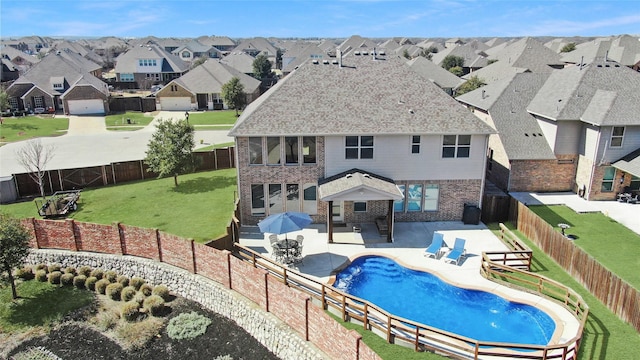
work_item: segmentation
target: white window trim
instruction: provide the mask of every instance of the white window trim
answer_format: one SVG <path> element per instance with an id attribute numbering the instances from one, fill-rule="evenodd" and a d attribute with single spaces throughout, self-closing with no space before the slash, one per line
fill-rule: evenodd
<path id="1" fill-rule="evenodd" d="M 612 128 L 610 140 L 609 147 L 614 148 L 619 148 L 623 147 L 624 141 L 624 136 L 626 131 L 626 127 L 624 126 L 614 126 Z M 623 131 L 621 136 L 618 135 L 614 135 L 614 132 L 615 128 L 620 128 L 624 129 L 621 131 Z M 615 145 L 614 147 L 613 142 L 614 138 L 620 138 L 620 145 Z"/>

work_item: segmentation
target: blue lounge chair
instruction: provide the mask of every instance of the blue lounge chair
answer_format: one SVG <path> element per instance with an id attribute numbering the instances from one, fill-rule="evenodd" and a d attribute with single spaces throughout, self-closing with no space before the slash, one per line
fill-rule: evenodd
<path id="1" fill-rule="evenodd" d="M 455 241 L 453 249 L 448 253 L 445 259 L 445 262 L 455 262 L 456 265 L 458 265 L 460 260 L 466 255 L 465 244 L 466 240 L 460 238 L 456 238 Z"/>
<path id="2" fill-rule="evenodd" d="M 431 244 L 429 246 L 425 251 L 425 252 L 424 256 L 428 256 L 426 257 L 432 256 L 435 258 L 437 258 L 442 249 L 443 245 L 443 234 L 436 232 L 434 232 Z"/>

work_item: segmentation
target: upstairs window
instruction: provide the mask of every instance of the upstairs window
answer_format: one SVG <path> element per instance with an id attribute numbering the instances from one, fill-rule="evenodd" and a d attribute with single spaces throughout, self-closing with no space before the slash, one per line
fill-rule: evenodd
<path id="1" fill-rule="evenodd" d="M 263 164 L 262 149 L 262 138 L 258 137 L 249 137 L 249 164 Z"/>
<path id="2" fill-rule="evenodd" d="M 413 137 L 412 135 L 411 149 L 411 153 L 414 154 L 419 154 L 420 152 L 420 140 L 421 142 L 420 136 L 418 136 L 414 135 Z"/>
<path id="3" fill-rule="evenodd" d="M 373 159 L 373 152 L 374 140 L 373 136 L 347 136 L 345 139 L 345 159 Z"/>
<path id="4" fill-rule="evenodd" d="M 610 144 L 611 147 L 622 147 L 625 128 L 626 127 L 613 127 L 611 139 Z"/>
<path id="5" fill-rule="evenodd" d="M 471 135 L 444 135 L 443 139 L 442 158 L 468 158 L 470 154 L 470 145 Z"/>

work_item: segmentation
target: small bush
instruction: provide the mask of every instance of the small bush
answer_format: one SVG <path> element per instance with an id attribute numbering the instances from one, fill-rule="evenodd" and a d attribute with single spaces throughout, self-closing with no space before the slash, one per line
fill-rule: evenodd
<path id="1" fill-rule="evenodd" d="M 137 292 L 134 297 L 133 300 L 139 303 L 139 304 L 141 307 L 143 303 L 146 298 L 146 297 L 143 293 L 139 292 Z"/>
<path id="2" fill-rule="evenodd" d="M 111 283 L 106 287 L 105 294 L 106 295 L 113 300 L 117 300 L 116 301 L 120 300 L 123 287 L 121 284 L 117 283 Z"/>
<path id="3" fill-rule="evenodd" d="M 232 356 L 227 354 L 228 355 L 223 355 L 217 356 L 217 357 L 213 359 L 216 360 L 234 360 Z"/>
<path id="4" fill-rule="evenodd" d="M 47 277 L 47 273 L 45 270 L 41 269 L 42 270 L 37 270 L 35 274 L 35 279 L 41 282 L 45 282 L 48 280 Z"/>
<path id="5" fill-rule="evenodd" d="M 139 304 L 135 301 L 128 301 L 122 306 L 121 313 L 121 317 L 127 321 L 132 322 L 130 321 L 135 321 L 139 315 Z"/>
<path id="6" fill-rule="evenodd" d="M 11 359 L 16 360 L 51 360 L 60 359 L 56 355 L 42 346 L 36 347 L 31 347 L 12 356 Z"/>
<path id="7" fill-rule="evenodd" d="M 48 266 L 48 272 L 51 273 L 57 271 L 61 271 L 61 265 L 57 264 L 52 264 Z"/>
<path id="8" fill-rule="evenodd" d="M 106 293 L 106 287 L 110 284 L 108 280 L 104 279 L 101 279 L 97 281 L 95 285 L 95 291 L 99 294 L 105 295 Z"/>
<path id="9" fill-rule="evenodd" d="M 108 280 L 109 282 L 114 283 L 116 282 L 118 276 L 116 272 L 112 270 L 111 270 L 104 272 L 104 278 Z"/>
<path id="10" fill-rule="evenodd" d="M 153 287 L 150 285 L 145 283 L 140 287 L 139 291 L 145 295 L 146 296 L 151 296 L 153 291 Z"/>
<path id="11" fill-rule="evenodd" d="M 161 297 L 163 300 L 168 301 L 170 296 L 167 286 L 163 285 L 158 285 L 153 288 L 152 295 L 156 295 Z"/>
<path id="12" fill-rule="evenodd" d="M 137 292 L 135 288 L 131 286 L 127 286 L 125 287 L 124 287 L 121 293 L 121 300 L 125 302 L 132 301 Z"/>
<path id="13" fill-rule="evenodd" d="M 95 269 L 90 272 L 90 276 L 96 277 L 98 280 L 102 279 L 104 275 L 104 271 L 101 269 Z"/>
<path id="14" fill-rule="evenodd" d="M 146 309 L 148 313 L 154 316 L 160 315 L 162 311 L 164 308 L 164 304 L 165 302 L 163 298 L 157 295 L 152 295 L 150 296 L 144 300 L 143 305 L 144 309 Z"/>
<path id="15" fill-rule="evenodd" d="M 81 266 L 77 271 L 78 274 L 80 275 L 84 275 L 88 277 L 90 277 L 91 276 L 92 268 L 88 266 Z"/>
<path id="16" fill-rule="evenodd" d="M 118 325 L 114 332 L 117 339 L 123 344 L 123 348 L 127 350 L 129 349 L 134 350 L 142 348 L 153 338 L 157 336 L 160 333 L 164 323 L 163 319 L 157 318 L 149 318 L 144 321 L 134 322 L 128 322 Z"/>
<path id="17" fill-rule="evenodd" d="M 87 277 L 85 283 L 85 288 L 91 291 L 95 291 L 95 286 L 98 280 L 96 277 L 95 277 L 89 276 L 91 277 Z"/>
<path id="18" fill-rule="evenodd" d="M 83 275 L 78 275 L 74 277 L 73 282 L 74 286 L 79 289 L 85 289 L 87 277 Z"/>
<path id="19" fill-rule="evenodd" d="M 117 311 L 113 310 L 107 311 L 101 311 L 96 314 L 96 316 L 90 319 L 89 322 L 97 327 L 102 331 L 106 331 L 114 327 L 118 323 L 120 319 L 120 315 Z"/>
<path id="20" fill-rule="evenodd" d="M 34 279 L 35 275 L 31 267 L 26 266 L 21 268 L 20 268 L 15 271 L 15 277 L 18 278 L 25 280 L 30 280 Z"/>
<path id="21" fill-rule="evenodd" d="M 64 270 L 65 273 L 70 273 L 76 275 L 77 275 L 77 270 L 73 267 L 66 267 Z"/>
<path id="22" fill-rule="evenodd" d="M 205 333 L 207 328 L 211 323 L 210 319 L 195 312 L 188 313 L 183 313 L 171 319 L 167 327 L 167 332 L 169 337 L 176 340 L 189 339 L 193 339 Z"/>
<path id="23" fill-rule="evenodd" d="M 60 279 L 62 275 L 63 274 L 59 271 L 53 271 L 48 274 L 48 279 L 49 283 L 54 284 L 60 284 Z"/>
<path id="24" fill-rule="evenodd" d="M 48 269 L 48 266 L 45 264 L 40 263 L 42 264 L 38 264 L 35 266 L 35 270 L 37 271 L 40 270 L 44 270 L 46 273 Z"/>
<path id="25" fill-rule="evenodd" d="M 128 277 L 123 275 L 119 276 L 118 276 L 116 281 L 121 284 L 124 286 L 122 287 L 126 287 L 128 286 L 130 281 Z"/>
<path id="26" fill-rule="evenodd" d="M 131 278 L 129 282 L 129 285 L 134 287 L 136 290 L 140 290 L 140 288 L 144 283 L 145 285 L 145 280 L 139 277 L 135 277 L 135 276 Z"/>
<path id="27" fill-rule="evenodd" d="M 74 274 L 69 273 L 65 273 L 60 277 L 60 281 L 62 285 L 69 286 L 73 285 L 74 279 Z"/>

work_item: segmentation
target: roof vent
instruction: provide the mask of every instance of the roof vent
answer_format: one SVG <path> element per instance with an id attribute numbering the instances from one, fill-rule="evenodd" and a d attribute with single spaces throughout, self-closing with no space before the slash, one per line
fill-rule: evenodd
<path id="1" fill-rule="evenodd" d="M 323 60 L 323 64 L 329 64 L 329 60 Z"/>
<path id="2" fill-rule="evenodd" d="M 314 64 L 318 64 L 319 63 L 317 59 L 313 59 L 315 60 L 312 60 L 313 65 Z"/>
<path id="3" fill-rule="evenodd" d="M 347 175 L 346 173 L 345 178 L 350 179 L 348 178 L 352 178 L 353 175 L 350 173 L 348 174 Z"/>
<path id="4" fill-rule="evenodd" d="M 368 55 L 368 51 L 364 51 L 363 50 L 362 55 Z"/>
<path id="5" fill-rule="evenodd" d="M 363 177 L 369 179 L 372 177 L 368 174 L 363 174 Z"/>
<path id="6" fill-rule="evenodd" d="M 528 137 L 530 135 L 527 133 L 525 133 L 525 136 Z"/>
<path id="7" fill-rule="evenodd" d="M 360 51 L 356 51 L 355 50 L 354 55 L 358 55 L 359 56 L 360 55 Z"/>
<path id="8" fill-rule="evenodd" d="M 339 63 L 338 60 L 334 60 L 336 59 L 332 60 L 332 64 L 337 65 Z"/>
<path id="9" fill-rule="evenodd" d="M 386 52 L 383 50 L 382 49 L 379 53 L 379 55 L 384 56 L 386 55 Z"/>
<path id="10" fill-rule="evenodd" d="M 414 110 L 413 109 L 409 109 L 408 111 L 410 114 L 414 114 Z"/>

